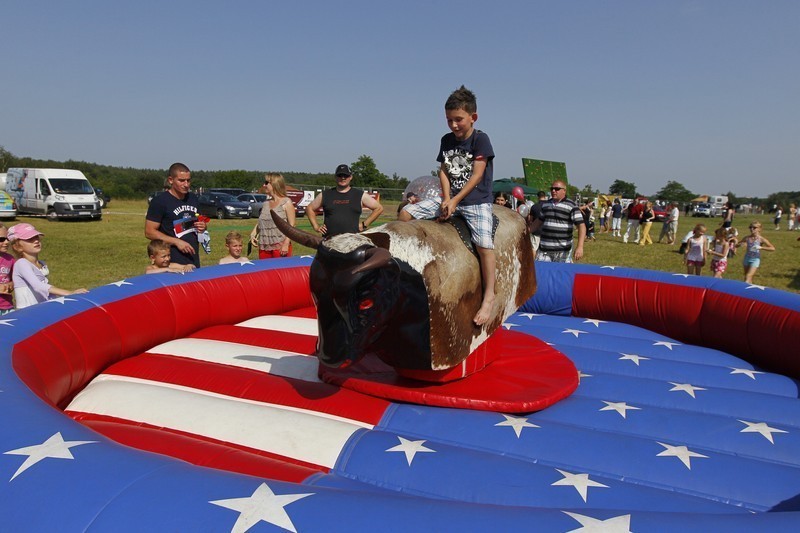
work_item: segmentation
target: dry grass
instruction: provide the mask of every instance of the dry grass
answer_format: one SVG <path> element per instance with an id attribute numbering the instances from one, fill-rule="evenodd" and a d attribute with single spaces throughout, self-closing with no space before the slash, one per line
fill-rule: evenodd
<path id="1" fill-rule="evenodd" d="M 49 222 L 43 218 L 19 217 L 18 221 L 32 222 L 45 235 L 41 257 L 49 263 L 51 271 L 50 281 L 56 286 L 69 289 L 80 287 L 91 288 L 143 273 L 148 263 L 146 251 L 147 241 L 144 236 L 144 216 L 147 206 L 145 201 L 114 200 L 104 212 L 103 220 L 95 222 Z M 778 248 L 775 253 L 763 253 L 762 266 L 756 276 L 756 282 L 767 286 L 800 293 L 800 242 L 795 241 L 800 232 L 786 232 L 785 220 L 781 231 L 774 231 L 769 216 L 748 217 L 738 216 L 734 224 L 743 236 L 747 234 L 747 226 L 751 220 L 760 220 L 764 226 L 764 235 Z M 682 257 L 676 253 L 678 247 L 661 244 L 643 247 L 625 243 L 599 232 L 596 241 L 586 243 L 586 263 L 605 265 L 615 265 L 683 273 Z M 247 236 L 256 223 L 256 219 L 212 221 L 209 228 L 212 238 L 212 253 L 208 255 L 201 251 L 201 265 L 206 266 L 216 264 L 225 253 L 224 237 L 228 231 L 235 230 Z M 700 220 L 713 229 L 719 225 L 720 219 L 697 219 L 681 217 L 679 234 L 683 235 Z M 739 257 L 731 260 L 726 277 L 730 279 L 743 279 Z M 395 219 L 396 204 L 387 204 L 380 223 Z M 313 252 L 295 244 L 295 256 Z M 298 227 L 311 231 L 307 219 L 298 219 Z M 654 224 L 652 232 L 656 240 L 660 231 L 660 224 Z M 250 257 L 256 258 L 255 250 Z M 709 275 L 707 267 L 704 274 Z"/>

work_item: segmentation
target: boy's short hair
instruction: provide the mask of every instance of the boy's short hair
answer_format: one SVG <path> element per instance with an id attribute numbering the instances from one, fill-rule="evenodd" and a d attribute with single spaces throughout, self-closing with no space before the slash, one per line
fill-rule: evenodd
<path id="1" fill-rule="evenodd" d="M 168 176 L 172 177 L 176 177 L 180 173 L 190 173 L 190 170 L 187 165 L 179 162 L 175 162 L 169 167 Z"/>
<path id="2" fill-rule="evenodd" d="M 153 256 L 160 251 L 169 251 L 171 246 L 170 244 L 163 240 L 159 239 L 154 239 L 149 242 L 147 248 L 148 257 Z"/>
<path id="3" fill-rule="evenodd" d="M 226 235 L 225 240 L 225 244 L 229 245 L 234 241 L 238 241 L 243 242 L 243 238 L 241 234 L 239 232 L 235 231 L 231 231 Z"/>
<path id="4" fill-rule="evenodd" d="M 445 110 L 455 110 L 462 109 L 468 113 L 473 114 L 477 112 L 477 105 L 476 98 L 473 92 L 468 90 L 463 84 L 459 89 L 455 90 L 448 98 L 445 104 Z"/>

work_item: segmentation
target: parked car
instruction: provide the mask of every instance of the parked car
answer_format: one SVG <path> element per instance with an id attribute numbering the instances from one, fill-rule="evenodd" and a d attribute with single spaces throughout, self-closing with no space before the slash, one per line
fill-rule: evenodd
<path id="1" fill-rule="evenodd" d="M 101 209 L 107 206 L 111 199 L 109 195 L 104 192 L 102 188 L 95 187 L 94 190 L 99 202 Z"/>
<path id="2" fill-rule="evenodd" d="M 250 218 L 250 207 L 247 203 L 240 201 L 235 197 L 225 193 L 209 192 L 200 195 L 198 201 L 199 213 L 206 216 L 220 219 L 227 218 Z"/>
<path id="3" fill-rule="evenodd" d="M 668 218 L 668 214 L 665 207 L 661 206 L 657 206 L 653 205 L 653 210 L 655 217 L 654 222 L 662 222 Z"/>
<path id="4" fill-rule="evenodd" d="M 693 217 L 711 217 L 715 216 L 714 210 L 713 206 L 709 203 L 700 203 L 695 206 L 693 213 Z"/>
<path id="5" fill-rule="evenodd" d="M 16 203 L 14 200 L 7 192 L 0 190 L 0 218 L 5 219 L 14 219 L 17 214 L 17 208 Z"/>
<path id="6" fill-rule="evenodd" d="M 248 204 L 250 208 L 250 218 L 259 218 L 263 204 L 268 199 L 267 195 L 256 193 L 245 193 L 237 196 L 237 199 Z"/>
<path id="7" fill-rule="evenodd" d="M 246 192 L 244 189 L 238 188 L 209 188 L 204 192 L 213 193 L 224 193 L 236 197 Z"/>

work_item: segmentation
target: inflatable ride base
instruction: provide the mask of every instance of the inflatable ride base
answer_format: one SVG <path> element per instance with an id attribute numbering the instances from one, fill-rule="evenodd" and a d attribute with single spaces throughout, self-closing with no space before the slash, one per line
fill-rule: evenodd
<path id="1" fill-rule="evenodd" d="M 475 355 L 494 360 L 480 371 L 460 379 L 443 383 L 434 383 L 413 379 L 414 371 L 404 370 L 402 375 L 376 357 L 367 356 L 359 362 L 344 369 L 334 369 L 320 365 L 320 377 L 323 381 L 362 393 L 390 400 L 433 406 L 517 413 L 539 411 L 569 396 L 578 387 L 578 373 L 573 363 L 564 355 L 536 337 L 500 328 L 475 351 L 489 353 L 474 353 L 461 364 L 469 364 Z M 452 370 L 459 373 L 460 367 Z"/>

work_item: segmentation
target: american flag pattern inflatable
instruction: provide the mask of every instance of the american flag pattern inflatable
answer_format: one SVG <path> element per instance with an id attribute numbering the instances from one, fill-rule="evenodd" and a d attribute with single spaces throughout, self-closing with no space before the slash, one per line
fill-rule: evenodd
<path id="1" fill-rule="evenodd" d="M 580 373 L 580 384 L 573 395 L 539 411 L 520 414 L 393 402 L 322 382 L 317 373 L 315 312 L 308 293 L 308 257 L 205 268 L 189 275 L 142 276 L 10 314 L 0 319 L 0 531 L 40 531 L 546 531 L 796 531 L 800 520 L 800 409 L 797 386 L 800 297 L 736 282 L 606 267 L 536 264 L 539 292 L 496 332 L 506 345 L 532 352 L 554 350 L 568 357 Z M 544 375 L 522 376 L 494 386 L 511 388 L 548 378 Z"/>

